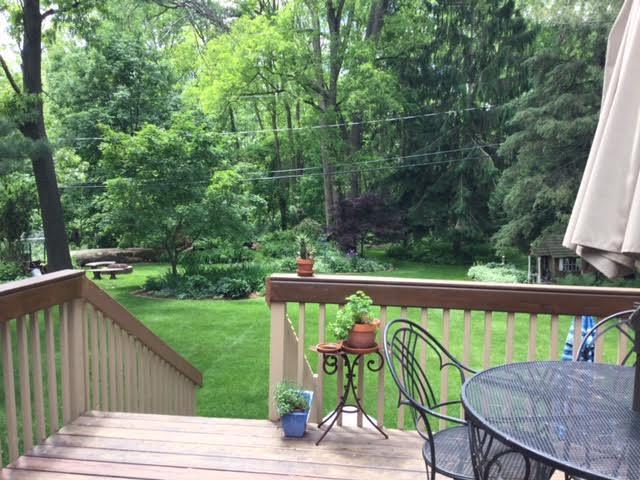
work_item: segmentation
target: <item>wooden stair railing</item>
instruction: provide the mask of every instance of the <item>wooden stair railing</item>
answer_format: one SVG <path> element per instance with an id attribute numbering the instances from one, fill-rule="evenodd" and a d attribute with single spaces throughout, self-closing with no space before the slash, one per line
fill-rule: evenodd
<path id="1" fill-rule="evenodd" d="M 0 343 L 5 411 L 4 422 L 0 411 L 0 437 L 2 465 L 11 462 L 56 431 L 88 410 L 194 415 L 196 410 L 196 388 L 202 385 L 202 374 L 160 339 L 123 307 L 86 277 L 83 271 L 67 270 L 38 277 L 0 285 Z"/>
<path id="2" fill-rule="evenodd" d="M 640 297 L 640 289 L 519 284 L 494 284 L 474 282 L 428 280 L 365 276 L 319 275 L 312 277 L 299 277 L 293 274 L 275 274 L 267 279 L 266 298 L 271 311 L 270 376 L 269 419 L 276 420 L 278 416 L 273 399 L 274 385 L 285 379 L 294 381 L 315 392 L 313 420 L 318 421 L 326 413 L 324 407 L 325 380 L 322 370 L 312 371 L 309 360 L 310 337 L 321 343 L 327 339 L 327 325 L 337 308 L 345 302 L 345 297 L 361 289 L 369 294 L 378 307 L 382 325 L 398 317 L 409 318 L 427 328 L 436 327 L 443 345 L 454 352 L 463 363 L 480 370 L 495 364 L 526 360 L 559 359 L 567 332 L 560 327 L 574 321 L 574 352 L 580 346 L 581 314 L 602 317 L 614 312 L 631 308 Z M 377 390 L 374 394 L 375 410 L 371 410 L 381 427 L 385 422 L 386 400 L 386 388 L 384 368 L 377 375 Z M 448 401 L 455 379 L 446 367 L 440 371 L 440 402 Z M 619 357 L 628 351 L 625 335 L 620 335 L 616 344 L 607 346 Z M 539 329 L 548 336 L 549 348 L 539 353 Z M 401 407 L 397 412 L 397 428 L 405 429 L 405 410 Z M 602 361 L 604 348 L 596 343 L 595 361 Z M 358 371 L 360 396 L 365 397 L 362 377 Z M 427 349 L 422 352 L 423 369 L 427 367 Z M 525 352 L 515 338 L 526 340 Z M 362 417 L 359 413 L 356 423 L 362 427 Z M 343 388 L 338 379 L 338 396 Z"/>

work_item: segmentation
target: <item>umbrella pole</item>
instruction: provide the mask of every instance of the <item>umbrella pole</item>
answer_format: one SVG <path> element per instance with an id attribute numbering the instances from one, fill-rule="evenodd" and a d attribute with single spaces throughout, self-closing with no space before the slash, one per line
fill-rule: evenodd
<path id="1" fill-rule="evenodd" d="M 635 372 L 634 379 L 633 402 L 632 408 L 636 412 L 640 412 L 640 363 L 637 359 L 639 358 L 640 352 L 640 335 L 636 330 L 634 349 L 636 353 Z"/>
<path id="2" fill-rule="evenodd" d="M 629 323 L 631 327 L 635 332 L 634 351 L 636 355 L 635 364 L 634 386 L 633 395 L 633 401 L 632 406 L 633 410 L 640 413 L 640 339 L 640 306 L 637 302 L 635 305 L 636 309 L 629 317 Z"/>

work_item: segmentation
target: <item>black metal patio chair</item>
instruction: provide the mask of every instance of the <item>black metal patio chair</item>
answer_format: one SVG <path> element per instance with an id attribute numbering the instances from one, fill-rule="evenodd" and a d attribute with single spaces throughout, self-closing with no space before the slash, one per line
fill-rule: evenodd
<path id="1" fill-rule="evenodd" d="M 609 333 L 618 333 L 628 340 L 627 344 L 628 350 L 623 356 L 619 364 L 626 365 L 632 357 L 634 344 L 634 335 L 631 326 L 631 315 L 637 310 L 631 309 L 615 313 L 599 321 L 596 325 L 586 332 L 575 357 L 575 361 L 583 361 L 587 358 L 595 358 L 595 350 L 604 340 L 604 336 Z M 636 359 L 633 364 L 635 365 Z"/>
<path id="2" fill-rule="evenodd" d="M 409 320 L 397 319 L 387 325 L 384 332 L 384 349 L 387 365 L 399 390 L 399 405 L 407 405 L 410 409 L 417 431 L 425 441 L 422 451 L 428 477 L 435 480 L 437 473 L 458 480 L 471 480 L 475 479 L 471 457 L 468 428 L 466 421 L 442 413 L 442 408 L 446 406 L 458 405 L 462 408 L 460 399 L 439 402 L 422 360 L 426 355 L 422 349 L 428 349 L 437 359 L 439 372 L 448 367 L 459 373 L 461 385 L 468 375 L 476 372 L 457 361 L 429 332 Z M 457 426 L 433 432 L 429 419 L 436 420 L 444 420 Z"/>

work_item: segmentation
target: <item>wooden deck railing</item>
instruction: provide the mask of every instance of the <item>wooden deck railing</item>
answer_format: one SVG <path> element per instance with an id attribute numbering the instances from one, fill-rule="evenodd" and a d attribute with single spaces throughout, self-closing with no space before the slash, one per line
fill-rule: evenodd
<path id="1" fill-rule="evenodd" d="M 267 301 L 271 308 L 270 399 L 275 385 L 283 379 L 295 381 L 315 391 L 316 405 L 312 418 L 317 421 L 326 413 L 324 408 L 325 378 L 320 368 L 313 372 L 309 344 L 327 340 L 328 311 L 333 312 L 352 293 L 362 290 L 369 294 L 379 308 L 381 324 L 398 317 L 409 317 L 437 334 L 444 346 L 453 350 L 460 360 L 474 368 L 481 369 L 497 364 L 523 360 L 560 358 L 569 322 L 575 322 L 574 350 L 578 347 L 581 329 L 580 315 L 602 317 L 617 311 L 631 308 L 640 298 L 640 289 L 633 289 L 487 283 L 421 280 L 379 277 L 318 275 L 309 279 L 290 274 L 274 274 L 267 281 Z M 394 401 L 386 402 L 385 373 L 380 371 L 377 381 L 377 407 L 374 413 L 380 426 L 385 423 L 385 412 Z M 440 400 L 447 401 L 453 382 L 446 367 L 440 374 Z M 606 347 L 619 357 L 627 351 L 626 338 L 621 334 L 615 346 Z M 401 408 L 397 413 L 397 428 L 405 428 L 405 411 Z M 596 345 L 596 361 L 602 361 L 604 349 L 602 345 Z M 268 407 L 270 419 L 278 418 L 272 399 Z M 310 318 L 309 311 L 314 311 L 314 318 Z"/>
<path id="2" fill-rule="evenodd" d="M 202 385 L 202 374 L 168 346 L 124 308 L 87 278 L 82 271 L 67 270 L 31 279 L 0 285 L 0 341 L 5 409 L 5 426 L 0 415 L 0 432 L 6 428 L 6 442 L 0 443 L 6 449 L 1 464 L 15 460 L 21 454 L 89 409 L 113 411 L 194 415 L 196 388 Z"/>

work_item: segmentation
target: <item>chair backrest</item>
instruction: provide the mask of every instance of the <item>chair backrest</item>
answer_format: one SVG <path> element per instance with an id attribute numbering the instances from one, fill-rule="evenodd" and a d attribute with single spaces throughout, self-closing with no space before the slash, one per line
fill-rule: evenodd
<path id="1" fill-rule="evenodd" d="M 384 329 L 384 349 L 387 366 L 400 392 L 399 403 L 408 405 L 414 408 L 421 416 L 428 415 L 456 423 L 465 424 L 461 419 L 447 416 L 438 411 L 442 406 L 461 402 L 449 399 L 444 403 L 440 401 L 437 395 L 439 388 L 433 384 L 427 373 L 427 367 L 434 363 L 438 372 L 448 368 L 455 370 L 460 376 L 461 385 L 467 375 L 475 372 L 459 363 L 435 337 L 422 327 L 407 319 L 396 319 L 389 323 Z M 414 413 L 414 421 L 419 422 Z M 423 418 L 423 422 L 427 423 L 427 419 Z"/>
<path id="2" fill-rule="evenodd" d="M 636 310 L 625 310 L 613 314 L 601 320 L 593 327 L 587 331 L 581 343 L 575 358 L 576 361 L 585 361 L 594 359 L 596 348 L 603 348 L 605 335 L 609 333 L 618 334 L 621 339 L 625 339 L 627 346 L 625 350 L 620 352 L 619 361 L 620 365 L 626 365 L 632 357 L 634 344 L 634 337 L 630 322 L 631 316 Z"/>

